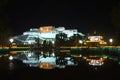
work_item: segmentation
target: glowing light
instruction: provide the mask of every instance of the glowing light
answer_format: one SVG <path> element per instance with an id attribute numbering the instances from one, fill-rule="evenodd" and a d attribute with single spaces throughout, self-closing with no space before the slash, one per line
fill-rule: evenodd
<path id="1" fill-rule="evenodd" d="M 28 57 L 31 57 L 32 56 L 30 52 L 28 55 Z"/>
<path id="2" fill-rule="evenodd" d="M 41 51 L 41 54 L 43 54 L 43 51 Z"/>
<path id="3" fill-rule="evenodd" d="M 82 44 L 84 42 L 81 40 L 79 40 L 79 43 Z"/>
<path id="4" fill-rule="evenodd" d="M 53 69 L 53 65 L 50 63 L 46 62 L 42 62 L 39 66 L 39 68 L 44 69 Z"/>
<path id="5" fill-rule="evenodd" d="M 10 43 L 13 43 L 14 39 L 10 38 L 12 39 L 9 39 Z"/>
<path id="6" fill-rule="evenodd" d="M 56 41 L 52 41 L 52 44 L 56 43 L 54 42 Z"/>
<path id="7" fill-rule="evenodd" d="M 9 60 L 13 60 L 13 56 L 11 56 L 10 55 Z"/>
<path id="8" fill-rule="evenodd" d="M 28 41 L 28 44 L 31 44 L 31 41 Z"/>
<path id="9" fill-rule="evenodd" d="M 81 53 L 79 56 L 80 57 L 82 57 Z"/>
<path id="10" fill-rule="evenodd" d="M 90 36 L 87 38 L 91 40 L 89 41 L 97 41 L 103 39 L 103 37 L 101 36 Z"/>
<path id="11" fill-rule="evenodd" d="M 54 51 L 52 54 L 53 58 L 55 55 Z"/>
<path id="12" fill-rule="evenodd" d="M 53 28 L 52 26 L 43 26 L 45 27 L 40 27 L 40 31 L 43 32 L 51 32 Z"/>
<path id="13" fill-rule="evenodd" d="M 103 65 L 103 62 L 98 60 L 92 60 L 88 63 L 90 64 L 88 65 L 99 66 Z"/>
<path id="14" fill-rule="evenodd" d="M 112 43 L 113 41 L 113 39 L 109 39 L 109 42 Z"/>

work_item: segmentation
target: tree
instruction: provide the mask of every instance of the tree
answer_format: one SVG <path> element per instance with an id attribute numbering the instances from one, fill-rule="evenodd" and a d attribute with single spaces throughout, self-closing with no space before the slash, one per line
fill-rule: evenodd
<path id="1" fill-rule="evenodd" d="M 11 35 L 11 33 L 10 35 L 11 31 L 8 27 L 8 17 L 3 10 L 4 10 L 4 6 L 6 5 L 8 0 L 0 0 L 0 45 L 1 45 L 3 46 L 7 44 L 9 36 Z"/>
<path id="2" fill-rule="evenodd" d="M 67 34 L 63 33 L 59 33 L 58 35 L 57 33 L 55 40 L 56 40 L 55 44 L 56 42 L 56 46 L 65 46 L 66 40 L 67 42 Z"/>
<path id="3" fill-rule="evenodd" d="M 114 27 L 116 34 L 115 32 L 116 37 L 115 41 L 115 45 L 120 45 L 120 3 L 119 1 L 118 5 L 113 8 L 112 15 L 112 23 Z"/>
<path id="4" fill-rule="evenodd" d="M 118 5 L 113 8 L 112 13 L 112 21 L 113 25 L 118 32 L 120 29 L 120 3 L 119 1 Z"/>
<path id="5" fill-rule="evenodd" d="M 82 40 L 82 36 L 81 36 L 78 34 L 74 34 L 74 35 L 70 37 L 70 42 L 72 46 L 78 46 L 79 42 L 79 40 Z"/>
<path id="6" fill-rule="evenodd" d="M 0 0 L 0 6 L 3 6 L 7 4 L 8 0 Z"/>

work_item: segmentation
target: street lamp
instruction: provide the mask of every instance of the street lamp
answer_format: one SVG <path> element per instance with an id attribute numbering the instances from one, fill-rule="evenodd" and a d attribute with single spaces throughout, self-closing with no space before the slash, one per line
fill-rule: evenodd
<path id="1" fill-rule="evenodd" d="M 9 43 L 9 48 L 11 48 L 12 44 L 14 41 L 14 39 L 12 37 L 10 40 L 9 38 L 10 45 Z"/>
<path id="2" fill-rule="evenodd" d="M 111 39 L 110 37 L 109 41 L 112 46 L 113 41 L 112 37 Z"/>
<path id="3" fill-rule="evenodd" d="M 80 45 L 81 43 L 81 48 L 82 46 L 83 41 L 81 40 L 79 40 Z"/>
<path id="4" fill-rule="evenodd" d="M 10 38 L 12 39 L 9 39 L 10 43 L 13 43 L 14 39 Z"/>
<path id="5" fill-rule="evenodd" d="M 52 47 L 54 47 L 55 43 L 54 39 L 52 42 Z"/>

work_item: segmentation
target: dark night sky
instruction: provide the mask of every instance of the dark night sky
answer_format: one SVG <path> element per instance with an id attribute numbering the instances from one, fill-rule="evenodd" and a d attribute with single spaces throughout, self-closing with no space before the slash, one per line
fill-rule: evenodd
<path id="1" fill-rule="evenodd" d="M 9 18 L 9 27 L 13 28 L 14 34 L 23 34 L 21 33 L 28 30 L 31 28 L 38 28 L 41 26 L 50 25 L 58 27 L 59 26 L 63 26 L 66 28 L 70 28 L 77 29 L 81 32 L 83 33 L 87 33 L 91 32 L 95 30 L 98 31 L 106 32 L 110 32 L 114 31 L 112 29 L 111 15 L 113 7 L 116 6 L 118 1 L 114 0 L 80 0 L 79 2 L 75 0 L 74 1 L 64 0 L 9 0 L 7 5 L 6 8 L 6 12 Z"/>

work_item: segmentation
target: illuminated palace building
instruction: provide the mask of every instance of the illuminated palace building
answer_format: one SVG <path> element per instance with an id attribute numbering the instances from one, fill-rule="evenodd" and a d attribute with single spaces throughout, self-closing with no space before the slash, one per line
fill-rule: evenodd
<path id="1" fill-rule="evenodd" d="M 61 33 L 65 33 L 67 35 L 67 39 L 68 38 L 76 34 L 81 35 L 79 36 L 83 36 L 85 35 L 77 31 L 77 29 L 67 29 L 66 31 L 65 27 L 59 27 L 55 28 L 54 26 L 42 26 L 44 27 L 30 29 L 30 31 L 23 32 L 23 34 L 21 35 L 15 36 L 11 38 L 14 39 L 14 44 L 21 44 L 25 45 L 32 44 L 36 43 L 36 39 L 38 39 L 40 43 L 44 43 L 42 42 L 46 40 L 47 41 L 54 41 L 57 34 Z"/>

